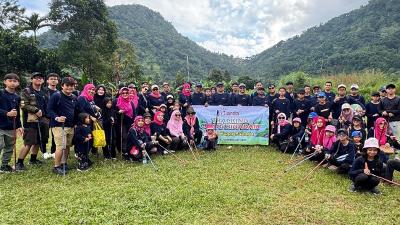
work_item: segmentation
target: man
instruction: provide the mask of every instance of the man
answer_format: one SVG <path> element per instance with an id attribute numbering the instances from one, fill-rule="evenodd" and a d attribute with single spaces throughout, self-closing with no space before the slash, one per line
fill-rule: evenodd
<path id="1" fill-rule="evenodd" d="M 41 149 L 43 154 L 47 151 L 45 150 L 48 139 L 49 133 L 49 120 L 47 112 L 47 105 L 49 97 L 47 96 L 45 91 L 42 87 L 44 80 L 44 74 L 35 71 L 31 76 L 31 85 L 23 90 L 21 96 L 21 108 L 23 112 L 24 134 L 23 138 L 24 142 L 23 146 L 20 151 L 17 164 L 15 170 L 20 171 L 25 171 L 24 160 L 29 152 L 31 151 L 31 155 L 29 163 L 31 165 L 42 165 L 41 161 L 37 159 L 38 150 Z"/>
<path id="2" fill-rule="evenodd" d="M 211 96 L 210 105 L 219 106 L 228 106 L 230 105 L 230 101 L 229 94 L 224 91 L 224 85 L 222 82 L 218 82 L 217 85 L 217 89 L 216 93 Z"/>
<path id="3" fill-rule="evenodd" d="M 190 97 L 191 101 L 190 104 L 193 105 L 205 105 L 206 103 L 206 97 L 204 93 L 203 92 L 203 87 L 201 83 L 197 83 L 195 89 L 195 90 L 192 94 L 191 99 Z"/>
<path id="4" fill-rule="evenodd" d="M 314 85 L 313 88 L 313 94 L 310 99 L 310 102 L 312 106 L 314 106 L 318 104 L 318 95 L 321 91 L 321 89 L 319 85 Z"/>
<path id="5" fill-rule="evenodd" d="M 306 85 L 304 86 L 305 96 L 304 95 L 305 99 L 311 101 L 312 96 L 311 91 L 311 87 L 310 85 Z"/>
<path id="6" fill-rule="evenodd" d="M 290 100 L 285 97 L 286 93 L 286 89 L 285 87 L 281 87 L 280 89 L 279 87 L 279 97 L 273 100 L 271 107 L 273 108 L 273 118 L 274 120 L 278 119 L 276 118 L 279 113 L 283 113 L 286 115 L 286 119 L 290 117 L 291 110 L 290 105 Z"/>
<path id="7" fill-rule="evenodd" d="M 310 111 L 311 105 L 309 100 L 305 99 L 305 90 L 303 89 L 298 92 L 296 101 L 295 99 L 294 102 L 294 112 L 293 110 L 294 117 L 299 117 L 301 120 L 301 124 L 305 127 L 307 124 L 307 119 Z"/>
<path id="8" fill-rule="evenodd" d="M 234 99 L 235 101 L 235 97 L 239 92 L 239 84 L 237 82 L 233 82 L 231 86 L 231 90 L 232 90 L 230 94 L 230 101 L 233 105 Z"/>
<path id="9" fill-rule="evenodd" d="M 265 95 L 265 90 L 262 86 L 261 88 L 259 88 L 257 92 L 257 96 L 253 97 L 251 106 L 268 106 L 267 101 L 267 99 Z"/>
<path id="10" fill-rule="evenodd" d="M 366 108 L 367 124 L 367 128 L 368 130 L 373 127 L 374 127 L 376 119 L 380 116 L 378 107 L 379 107 L 380 100 L 380 96 L 379 92 L 373 92 L 371 95 L 371 100 L 370 102 L 366 104 Z"/>
<path id="11" fill-rule="evenodd" d="M 14 135 L 18 134 L 21 135 L 23 134 L 23 130 L 21 125 L 20 114 L 20 97 L 16 93 L 16 89 L 18 88 L 20 79 L 17 74 L 11 73 L 5 75 L 3 79 L 3 84 L 5 85 L 5 89 L 0 90 L 0 152 L 0 156 L 2 156 L 2 163 L 0 169 L 0 173 L 6 173 L 13 172 L 12 168 L 9 164 L 12 157 L 13 152 L 13 148 L 15 144 L 16 137 Z M 16 133 L 14 133 L 14 129 L 16 129 Z"/>
<path id="12" fill-rule="evenodd" d="M 335 99 L 335 93 L 334 93 L 330 90 L 332 90 L 332 83 L 331 81 L 327 81 L 326 83 L 325 81 L 325 88 L 324 92 L 328 101 L 331 103 L 329 104 L 332 104 L 334 99 Z"/>
<path id="13" fill-rule="evenodd" d="M 61 86 L 61 92 L 58 92 L 52 95 L 49 101 L 48 107 L 48 111 L 51 118 L 50 126 L 51 126 L 55 141 L 56 145 L 56 149 L 53 172 L 59 175 L 67 174 L 68 170 L 67 164 L 69 152 L 71 146 L 74 133 L 74 127 L 77 123 L 77 105 L 76 96 L 72 94 L 75 81 L 72 77 L 67 77 L 62 79 Z"/>
<path id="14" fill-rule="evenodd" d="M 387 96 L 386 89 L 386 87 L 382 87 L 379 91 L 381 99 L 382 98 L 383 98 Z"/>
<path id="15" fill-rule="evenodd" d="M 349 96 L 349 98 L 353 98 L 354 100 L 355 101 L 356 101 L 362 104 L 362 105 L 360 106 L 365 107 L 365 100 L 363 96 L 359 95 L 359 86 L 356 84 L 352 84 L 351 87 L 351 92 Z"/>
<path id="16" fill-rule="evenodd" d="M 248 106 L 252 105 L 251 99 L 249 95 L 247 94 L 246 93 L 246 85 L 243 83 L 242 82 L 239 86 L 239 93 L 236 95 L 235 96 L 232 105 L 237 106 Z"/>
<path id="17" fill-rule="evenodd" d="M 286 92 L 285 97 L 290 100 L 291 103 L 293 103 L 295 98 L 296 98 L 294 91 L 293 92 L 294 87 L 294 83 L 292 81 L 288 81 L 286 84 Z"/>
<path id="18" fill-rule="evenodd" d="M 339 84 L 337 90 L 338 90 L 338 94 L 336 95 L 334 100 L 331 106 L 331 108 L 333 119 L 338 119 L 341 114 L 342 109 L 342 105 L 345 103 L 354 104 L 361 104 L 353 98 L 349 98 L 346 94 L 346 85 L 342 84 Z"/>
<path id="19" fill-rule="evenodd" d="M 46 93 L 46 95 L 50 98 L 53 94 L 57 92 L 57 87 L 59 83 L 60 78 L 58 74 L 56 73 L 49 73 L 47 76 L 47 88 L 45 89 Z M 45 159 L 51 158 L 54 158 L 56 148 L 53 135 L 52 134 L 51 142 L 52 140 L 51 147 L 51 153 L 44 152 L 43 157 Z M 45 151 L 45 148 L 44 149 Z"/>
<path id="20" fill-rule="evenodd" d="M 387 88 L 386 89 L 387 97 L 383 98 L 380 102 L 378 108 L 379 113 L 389 122 L 389 132 L 391 132 L 399 141 L 400 139 L 400 97 L 396 96 L 396 87 L 394 84 L 390 84 L 385 87 Z"/>
<path id="21" fill-rule="evenodd" d="M 161 93 L 162 97 L 163 96 L 165 101 L 167 101 L 167 96 L 170 95 L 174 95 L 171 93 L 171 89 L 170 86 L 168 82 L 163 82 L 162 86 L 163 90 Z"/>
<path id="22" fill-rule="evenodd" d="M 148 101 L 147 97 L 148 93 L 148 85 L 146 84 L 142 84 L 141 88 L 141 92 L 138 94 L 139 98 L 139 114 L 142 115 L 147 112 L 149 112 L 148 105 Z"/>
<path id="23" fill-rule="evenodd" d="M 257 81 L 254 86 L 254 92 L 249 96 L 252 98 L 256 96 L 257 96 L 258 89 L 262 87 L 263 87 L 263 83 L 261 81 Z"/>

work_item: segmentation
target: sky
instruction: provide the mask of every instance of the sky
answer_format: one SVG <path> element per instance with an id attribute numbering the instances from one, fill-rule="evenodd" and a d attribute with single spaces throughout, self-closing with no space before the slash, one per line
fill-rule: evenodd
<path id="1" fill-rule="evenodd" d="M 257 54 L 281 41 L 300 34 L 309 28 L 326 22 L 330 19 L 367 4 L 369 0 L 218 0 L 104 0 L 108 6 L 124 4 L 140 4 L 158 12 L 168 21 L 174 25 L 178 32 L 189 38 L 210 51 L 222 53 L 239 57 L 248 57 Z M 26 8 L 28 14 L 35 12 L 43 15 L 47 13 L 50 0 L 19 0 L 20 5 Z"/>

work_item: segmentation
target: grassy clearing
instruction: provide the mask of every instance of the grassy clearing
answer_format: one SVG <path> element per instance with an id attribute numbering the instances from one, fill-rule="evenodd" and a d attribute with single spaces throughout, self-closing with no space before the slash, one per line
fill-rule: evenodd
<path id="1" fill-rule="evenodd" d="M 398 211 L 400 188 L 381 186 L 384 195 L 378 196 L 351 193 L 347 191 L 350 181 L 324 169 L 320 170 L 307 182 L 301 187 L 301 178 L 315 165 L 310 162 L 287 174 L 281 173 L 286 166 L 280 161 L 287 161 L 290 156 L 281 154 L 269 147 L 236 147 L 232 149 L 222 147 L 216 152 L 208 152 L 201 155 L 200 161 L 195 162 L 189 152 L 182 152 L 178 155 L 190 161 L 187 166 L 183 166 L 171 156 L 157 157 L 153 158 L 160 170 L 156 173 L 150 165 L 134 164 L 127 164 L 120 161 L 114 162 L 104 162 L 98 159 L 93 169 L 85 173 L 73 171 L 66 178 L 51 174 L 51 160 L 39 168 L 29 167 L 25 173 L 0 175 L 0 223 L 5 224 L 186 224 L 376 224 L 399 224 Z"/>

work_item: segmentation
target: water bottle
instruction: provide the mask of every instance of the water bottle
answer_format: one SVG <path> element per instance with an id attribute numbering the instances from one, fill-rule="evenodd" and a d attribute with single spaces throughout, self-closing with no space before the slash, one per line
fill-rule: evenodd
<path id="1" fill-rule="evenodd" d="M 143 164 L 147 164 L 147 154 L 143 154 Z"/>

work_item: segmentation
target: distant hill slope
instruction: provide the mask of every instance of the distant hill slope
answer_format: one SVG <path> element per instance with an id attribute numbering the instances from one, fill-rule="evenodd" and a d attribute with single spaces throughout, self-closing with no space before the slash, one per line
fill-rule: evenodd
<path id="1" fill-rule="evenodd" d="M 302 35 L 294 37 L 286 41 L 282 41 L 274 46 L 255 56 L 247 63 L 245 70 L 250 74 L 256 74 L 262 76 L 270 75 L 277 76 L 300 70 L 313 74 L 330 73 L 357 71 L 370 68 L 376 68 L 391 73 L 396 72 L 400 70 L 400 1 L 396 0 L 371 0 L 368 5 L 335 18 L 322 25 L 308 29 Z"/>

